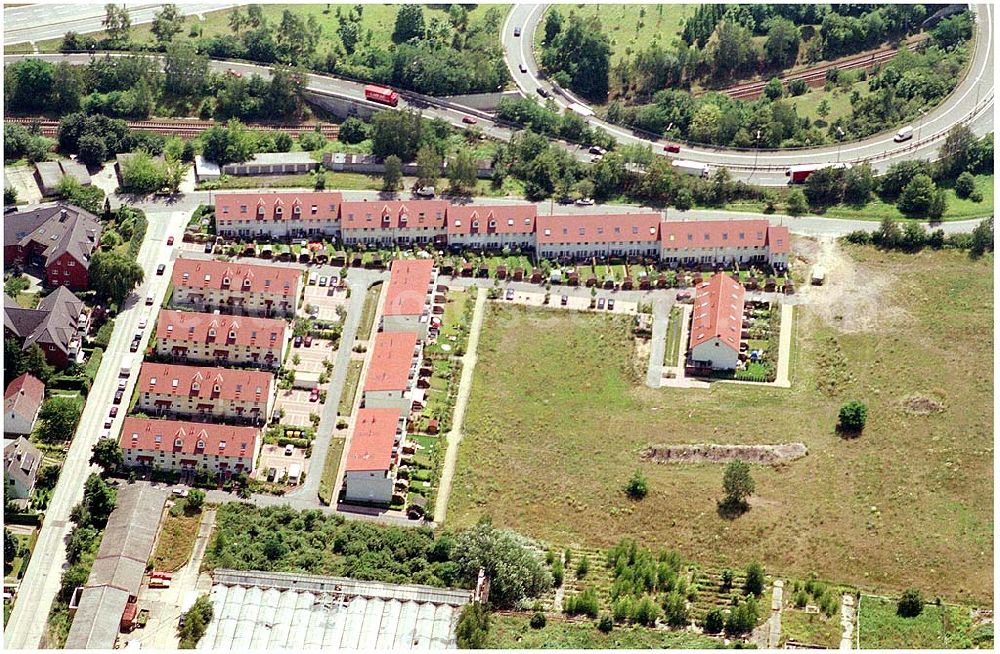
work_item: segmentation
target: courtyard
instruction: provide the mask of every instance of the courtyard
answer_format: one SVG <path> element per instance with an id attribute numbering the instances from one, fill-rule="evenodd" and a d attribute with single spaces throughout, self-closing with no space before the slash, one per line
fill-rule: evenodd
<path id="1" fill-rule="evenodd" d="M 856 276 L 871 281 L 865 295 L 831 313 L 820 289 L 799 310 L 791 351 L 790 390 L 734 384 L 713 385 L 710 391 L 648 388 L 642 385 L 646 362 L 638 359 L 628 317 L 489 303 L 448 513 L 454 528 L 472 524 L 483 516 L 552 543 L 605 547 L 628 535 L 646 543 L 669 543 L 689 559 L 715 565 L 737 564 L 756 558 L 783 574 L 820 576 L 865 588 L 899 589 L 913 585 L 952 600 L 988 601 L 992 593 L 992 412 L 992 325 L 991 260 L 975 261 L 956 251 L 931 251 L 907 255 L 850 246 L 845 255 Z M 715 507 L 722 494 L 722 467 L 715 464 L 657 464 L 640 460 L 640 450 L 655 444 L 775 444 L 803 442 L 810 453 L 798 461 L 774 467 L 753 466 L 757 490 L 747 513 L 734 520 L 721 518 Z M 834 431 L 840 405 L 855 398 L 868 404 L 868 423 L 861 437 L 845 440 Z M 621 490 L 637 468 L 649 478 L 649 496 L 635 503 Z"/>

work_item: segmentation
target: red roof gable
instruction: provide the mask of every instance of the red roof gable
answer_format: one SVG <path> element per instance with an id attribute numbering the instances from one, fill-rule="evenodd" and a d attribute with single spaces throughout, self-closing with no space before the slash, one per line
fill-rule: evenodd
<path id="1" fill-rule="evenodd" d="M 401 412 L 397 409 L 376 409 L 362 408 L 358 412 L 346 464 L 346 471 L 377 471 L 388 470 L 392 464 L 392 452 Z"/>
<path id="2" fill-rule="evenodd" d="M 15 411 L 26 417 L 33 418 L 37 412 L 44 398 L 45 383 L 28 373 L 24 373 L 12 381 L 5 390 L 4 401 L 4 414 Z"/>
<path id="3" fill-rule="evenodd" d="M 536 236 L 538 244 L 573 244 L 623 242 L 652 242 L 658 239 L 661 213 L 637 213 L 613 215 L 600 214 L 590 215 L 539 215 L 536 220 L 537 230 Z"/>
<path id="4" fill-rule="evenodd" d="M 487 233 L 518 234 L 529 234 L 534 232 L 537 213 L 537 206 L 533 204 L 520 204 L 516 205 L 481 205 L 449 206 L 447 214 L 447 232 L 450 236 L 454 234 Z"/>
<path id="5" fill-rule="evenodd" d="M 408 228 L 428 228 L 443 229 L 445 225 L 445 215 L 449 208 L 448 202 L 441 200 L 413 200 L 409 201 L 366 201 L 344 202 L 341 206 L 341 221 L 342 229 L 377 228 L 403 229 Z"/>
<path id="6" fill-rule="evenodd" d="M 381 332 L 376 335 L 371 360 L 365 380 L 364 391 L 391 391 L 404 390 L 407 386 L 409 374 L 417 341 L 417 334 L 412 332 Z"/>
<path id="7" fill-rule="evenodd" d="M 413 315 L 418 316 L 423 313 L 433 271 L 433 261 L 429 259 L 419 259 L 415 260 L 396 260 L 392 262 L 390 277 L 383 309 L 383 315 L 391 316 L 400 315 Z"/>
<path id="8" fill-rule="evenodd" d="M 203 454 L 211 456 L 253 457 L 256 451 L 258 430 L 254 428 L 211 423 L 205 423 L 125 417 L 120 440 L 121 447 L 126 450 L 155 451 L 175 452 L 185 454 Z M 200 441 L 202 448 L 198 447 Z"/>
<path id="9" fill-rule="evenodd" d="M 767 232 L 767 243 L 771 253 L 778 254 L 786 254 L 790 252 L 790 238 L 788 226 L 769 226 Z"/>
<path id="10" fill-rule="evenodd" d="M 698 285 L 695 295 L 689 344 L 692 348 L 716 338 L 735 349 L 739 348 L 745 293 L 743 286 L 726 274 L 716 274 L 708 281 Z"/>
<path id="11" fill-rule="evenodd" d="M 180 396 L 194 396 L 207 399 L 215 397 L 232 400 L 266 402 L 270 392 L 270 387 L 273 377 L 270 373 L 254 370 L 243 370 L 212 367 L 179 365 L 146 362 L 141 365 L 138 386 L 139 393 L 153 393 Z M 219 385 L 219 393 L 215 393 L 215 385 Z M 193 387 L 194 383 L 198 385 L 197 391 Z"/>
<path id="12" fill-rule="evenodd" d="M 722 220 L 718 221 L 700 221 L 666 222 L 661 225 L 661 244 L 664 249 L 747 247 L 757 247 L 762 248 L 766 246 L 769 224 L 767 220 Z"/>
<path id="13" fill-rule="evenodd" d="M 265 221 L 287 221 L 294 220 L 332 222 L 339 220 L 339 209 L 343 196 L 338 192 L 322 192 L 220 193 L 215 196 L 215 214 L 217 220 L 256 220 L 259 214 Z"/>
<path id="14" fill-rule="evenodd" d="M 156 333 L 156 339 L 183 341 L 194 343 L 214 343 L 279 349 L 283 346 L 287 322 L 280 320 L 251 317 L 222 315 L 171 310 L 160 310 Z M 214 337 L 209 334 L 214 329 Z M 236 336 L 230 339 L 231 334 Z"/>
<path id="15" fill-rule="evenodd" d="M 220 290 L 224 288 L 234 291 L 240 291 L 290 296 L 297 293 L 296 287 L 302 274 L 301 270 L 294 268 L 241 263 L 237 264 L 222 261 L 178 258 L 173 264 L 172 283 L 176 287 Z"/>

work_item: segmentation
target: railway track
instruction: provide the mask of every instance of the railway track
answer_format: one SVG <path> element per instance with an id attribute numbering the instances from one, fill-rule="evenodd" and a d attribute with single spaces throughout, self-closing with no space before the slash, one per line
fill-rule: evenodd
<path id="1" fill-rule="evenodd" d="M 168 136 L 178 136 L 182 138 L 191 138 L 220 123 L 209 121 L 181 120 L 126 121 L 130 129 L 147 131 Z M 246 126 L 254 130 L 286 132 L 295 138 L 301 134 L 315 131 L 318 124 L 320 133 L 327 138 L 336 139 L 339 133 L 339 126 L 332 124 L 251 123 Z M 37 124 L 43 136 L 57 137 L 59 121 L 29 117 L 7 117 L 5 121 L 25 125 Z"/>

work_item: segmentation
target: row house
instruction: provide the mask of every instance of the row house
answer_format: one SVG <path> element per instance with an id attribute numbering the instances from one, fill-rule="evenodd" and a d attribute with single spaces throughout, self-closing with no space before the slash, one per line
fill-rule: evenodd
<path id="1" fill-rule="evenodd" d="M 377 246 L 423 244 L 432 243 L 442 245 L 446 240 L 446 213 L 450 208 L 448 202 L 441 200 L 419 200 L 415 201 L 376 201 L 342 202 L 340 216 L 342 240 L 347 245 L 363 244 Z"/>
<path id="2" fill-rule="evenodd" d="M 217 310 L 226 314 L 293 317 L 298 309 L 302 283 L 302 271 L 296 268 L 241 263 L 237 264 L 223 261 L 178 258 L 174 263 L 172 277 L 173 290 L 172 303 L 176 306 L 187 306 L 199 311 L 210 312 Z"/>
<path id="3" fill-rule="evenodd" d="M 405 419 L 398 409 L 388 408 L 366 408 L 358 411 L 346 460 L 344 480 L 345 501 L 349 503 L 391 504 L 395 479 L 395 471 L 405 431 Z"/>
<path id="4" fill-rule="evenodd" d="M 160 416 L 197 417 L 208 420 L 229 420 L 261 425 L 270 418 L 275 398 L 272 374 L 260 371 L 155 363 L 142 363 L 139 375 L 137 409 L 146 414 Z"/>
<path id="5" fill-rule="evenodd" d="M 390 269 L 390 275 L 383 307 L 381 329 L 387 332 L 415 332 L 420 339 L 426 338 L 432 310 L 437 274 L 431 259 L 401 260 L 397 259 L 392 262 Z"/>
<path id="6" fill-rule="evenodd" d="M 504 248 L 519 249 L 535 248 L 535 225 L 537 214 L 537 205 L 501 205 L 489 206 L 475 205 L 457 206 L 447 208 L 447 237 L 449 245 L 460 246 L 473 249 L 500 250 Z"/>
<path id="7" fill-rule="evenodd" d="M 181 472 L 192 471 L 202 471 L 220 474 L 253 473 L 261 442 L 258 429 L 250 427 L 131 417 L 125 417 L 120 439 L 126 466 Z"/>
<path id="8" fill-rule="evenodd" d="M 661 224 L 660 235 L 661 260 L 672 266 L 690 266 L 704 264 L 768 264 L 777 270 L 787 268 L 790 249 L 790 236 L 787 226 L 771 226 L 767 220 L 727 220 L 714 221 L 665 222 Z"/>
<path id="9" fill-rule="evenodd" d="M 277 369 L 281 366 L 288 345 L 287 322 L 283 320 L 170 310 L 161 310 L 157 322 L 155 350 L 157 354 L 181 363 L 201 363 L 221 365 L 250 366 Z"/>
<path id="10" fill-rule="evenodd" d="M 692 314 L 689 341 L 689 358 L 695 367 L 726 370 L 734 370 L 738 365 L 743 322 L 745 290 L 741 284 L 727 275 L 717 274 L 696 288 Z"/>
<path id="11" fill-rule="evenodd" d="M 635 256 L 658 257 L 660 253 L 659 234 L 661 213 L 637 213 L 616 215 L 563 215 L 537 216 L 536 221 L 536 252 L 539 257 L 551 259 L 576 259 L 615 256 Z"/>
<path id="12" fill-rule="evenodd" d="M 85 290 L 89 288 L 89 268 L 92 256 L 99 244 L 102 227 L 96 216 L 76 206 L 61 203 L 40 206 L 28 211 L 15 211 L 4 216 L 4 267 L 15 265 L 44 271 L 46 286 L 64 286 L 73 290 Z"/>
<path id="13" fill-rule="evenodd" d="M 324 237 L 330 239 L 339 239 L 341 235 L 339 214 L 342 197 L 338 192 L 289 192 L 259 193 L 233 193 L 217 194 L 215 201 L 215 217 L 217 234 L 231 238 L 248 239 L 263 237 L 274 239 L 303 239 Z"/>
<path id="14" fill-rule="evenodd" d="M 413 393 L 422 357 L 422 344 L 415 332 L 402 332 L 398 333 L 378 332 L 375 337 L 371 359 L 365 379 L 363 390 L 364 406 L 370 408 L 392 408 L 398 410 L 408 416 L 413 404 Z"/>

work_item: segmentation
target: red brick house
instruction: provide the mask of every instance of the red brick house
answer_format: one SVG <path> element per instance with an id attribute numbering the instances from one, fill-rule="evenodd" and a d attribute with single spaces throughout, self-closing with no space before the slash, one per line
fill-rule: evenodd
<path id="1" fill-rule="evenodd" d="M 124 421 L 120 441 L 127 466 L 156 468 L 175 471 L 200 470 L 226 474 L 243 472 L 250 474 L 253 470 L 259 450 L 260 442 L 258 429 L 251 427 L 127 417 Z"/>
<path id="2" fill-rule="evenodd" d="M 4 217 L 4 248 L 5 268 L 14 265 L 44 271 L 46 284 L 50 286 L 65 286 L 73 290 L 86 290 L 89 285 L 89 267 L 92 256 L 99 243 L 102 226 L 94 215 L 76 206 L 61 203 L 52 205 L 40 206 L 30 211 L 10 213 Z"/>
<path id="3" fill-rule="evenodd" d="M 82 362 L 82 338 L 88 331 L 90 318 L 83 302 L 65 287 L 59 287 L 42 299 L 36 309 L 21 308 L 10 296 L 4 296 L 4 336 L 17 339 L 26 350 L 36 343 L 42 350 L 48 363 L 61 370 L 65 368 L 72 362 Z"/>

